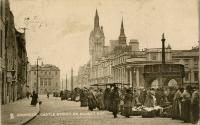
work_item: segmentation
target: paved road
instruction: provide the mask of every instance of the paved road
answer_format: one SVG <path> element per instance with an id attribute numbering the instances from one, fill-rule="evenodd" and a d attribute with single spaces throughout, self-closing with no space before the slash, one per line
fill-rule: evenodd
<path id="1" fill-rule="evenodd" d="M 177 120 L 172 120 L 168 118 L 142 118 L 139 116 L 133 116 L 130 118 L 125 118 L 122 116 L 120 116 L 116 119 L 113 118 L 112 113 L 105 111 L 99 111 L 97 110 L 92 112 L 90 111 L 85 107 L 84 108 L 79 106 L 80 104 L 79 102 L 63 101 L 62 101 L 58 98 L 51 97 L 48 100 L 45 96 L 41 97 L 42 102 L 41 109 L 41 113 L 34 119 L 30 122 L 29 121 L 28 125 L 112 125 L 110 124 L 117 125 L 193 125 L 191 124 L 187 124 Z"/>

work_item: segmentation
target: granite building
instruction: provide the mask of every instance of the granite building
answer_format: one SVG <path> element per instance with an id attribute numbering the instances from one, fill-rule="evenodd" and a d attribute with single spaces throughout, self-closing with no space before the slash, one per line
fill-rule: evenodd
<path id="1" fill-rule="evenodd" d="M 46 94 L 48 92 L 52 93 L 52 92 L 56 91 L 60 91 L 61 87 L 60 89 L 60 69 L 54 65 L 48 64 L 41 64 L 43 65 L 39 65 L 37 69 L 37 65 L 35 65 L 31 66 L 29 73 L 30 73 L 29 81 L 32 88 L 32 91 L 37 91 L 37 87 L 38 85 L 39 94 Z M 37 78 L 37 74 L 38 72 L 38 76 Z M 38 78 L 38 82 L 37 84 L 37 80 Z"/>
<path id="2" fill-rule="evenodd" d="M 181 64 L 185 67 L 183 72 L 185 73 L 185 77 L 182 81 L 183 86 L 190 85 L 194 86 L 198 85 L 199 81 L 198 75 L 199 75 L 198 69 L 199 59 L 198 53 L 200 48 L 195 47 L 191 50 L 173 50 L 169 44 L 167 47 L 159 48 L 146 48 L 141 50 L 139 47 L 139 41 L 136 39 L 130 39 L 129 43 L 125 34 L 124 22 L 122 18 L 118 39 L 114 40 L 110 40 L 110 46 L 104 46 L 105 42 L 105 37 L 103 32 L 103 28 L 100 28 L 99 23 L 99 18 L 97 10 L 96 12 L 94 22 L 94 28 L 90 35 L 89 47 L 90 53 L 90 63 L 89 61 L 90 68 L 86 68 L 87 66 L 86 64 L 79 69 L 78 74 L 79 81 L 85 81 L 80 83 L 84 83 L 84 87 L 86 84 L 90 85 L 100 83 L 106 83 L 117 82 L 121 83 L 130 87 L 138 88 L 142 88 L 146 86 L 144 75 L 144 67 L 147 65 L 154 65 L 161 64 L 163 56 L 162 52 L 164 48 L 165 54 L 165 63 L 174 65 Z M 169 86 L 172 85 L 176 85 L 180 84 L 180 81 L 175 81 L 178 79 L 170 79 L 164 84 Z M 152 87 L 158 87 L 158 83 L 159 79 L 154 77 L 148 84 Z M 89 77 L 89 80 L 84 79 Z"/>

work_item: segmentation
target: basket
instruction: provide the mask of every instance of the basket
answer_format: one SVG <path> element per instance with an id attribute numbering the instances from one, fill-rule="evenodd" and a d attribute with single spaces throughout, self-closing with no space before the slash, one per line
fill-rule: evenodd
<path id="1" fill-rule="evenodd" d="M 142 112 L 140 111 L 132 111 L 131 114 L 133 116 L 138 116 L 142 114 Z"/>
<path id="2" fill-rule="evenodd" d="M 145 118 L 151 118 L 156 116 L 155 110 L 150 111 L 146 111 L 144 109 L 141 113 L 142 117 Z"/>

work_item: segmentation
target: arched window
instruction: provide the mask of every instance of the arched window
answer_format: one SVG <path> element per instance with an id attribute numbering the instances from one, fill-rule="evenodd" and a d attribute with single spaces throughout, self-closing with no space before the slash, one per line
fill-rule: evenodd
<path id="1" fill-rule="evenodd" d="M 171 87 L 178 87 L 177 81 L 173 79 L 172 79 L 168 82 L 168 86 Z"/>
<path id="2" fill-rule="evenodd" d="M 158 88 L 159 87 L 158 82 L 158 80 L 157 79 L 153 81 L 151 85 L 151 88 Z"/>

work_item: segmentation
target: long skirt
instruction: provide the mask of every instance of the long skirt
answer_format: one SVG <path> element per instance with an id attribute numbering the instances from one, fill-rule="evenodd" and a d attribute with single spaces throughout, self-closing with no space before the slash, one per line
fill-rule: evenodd
<path id="1" fill-rule="evenodd" d="M 176 100 L 173 102 L 172 109 L 172 119 L 180 119 L 181 115 L 180 117 L 181 114 L 180 113 L 180 109 L 179 105 L 180 107 L 179 102 L 180 101 Z"/>
<path id="2" fill-rule="evenodd" d="M 37 103 L 37 98 L 32 98 L 31 103 L 31 105 L 36 105 Z"/>
<path id="3" fill-rule="evenodd" d="M 86 99 L 82 100 L 81 101 L 81 107 L 84 107 L 88 105 L 88 100 Z"/>
<path id="4" fill-rule="evenodd" d="M 112 108 L 112 112 L 115 117 L 118 113 L 119 111 L 119 106 L 117 102 L 113 102 L 115 103 L 112 103 L 112 107 L 110 108 Z"/>
<path id="5" fill-rule="evenodd" d="M 109 99 L 105 99 L 104 104 L 106 110 L 109 110 L 110 104 L 110 100 Z"/>
<path id="6" fill-rule="evenodd" d="M 131 107 L 124 107 L 124 113 L 126 117 L 129 117 L 131 115 L 131 111 L 132 111 Z"/>
<path id="7" fill-rule="evenodd" d="M 96 108 L 96 101 L 94 99 L 90 98 L 88 100 L 88 104 L 89 110 L 94 111 L 92 110 Z"/>
<path id="8" fill-rule="evenodd" d="M 195 124 L 198 122 L 199 118 L 199 104 L 198 103 L 196 104 L 192 104 L 191 107 L 192 123 Z"/>
<path id="9" fill-rule="evenodd" d="M 182 117 L 184 118 L 182 118 L 185 123 L 189 123 L 190 121 L 190 100 L 187 100 L 183 102 L 183 105 L 182 110 L 183 108 L 182 113 Z"/>

